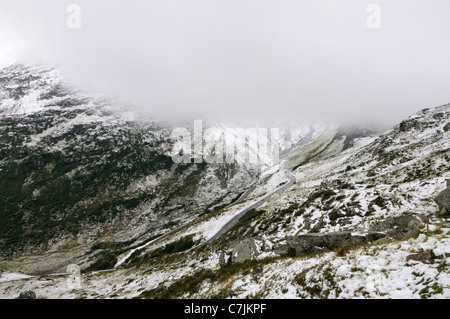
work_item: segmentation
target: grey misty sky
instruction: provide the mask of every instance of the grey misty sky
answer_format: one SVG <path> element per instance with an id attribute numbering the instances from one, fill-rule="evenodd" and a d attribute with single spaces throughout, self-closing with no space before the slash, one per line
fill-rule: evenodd
<path id="1" fill-rule="evenodd" d="M 17 60 L 53 64 L 60 68 L 78 85 L 114 95 L 153 117 L 168 119 L 180 118 L 302 120 L 320 117 L 338 121 L 375 121 L 385 124 L 393 124 L 422 108 L 450 103 L 450 0 L 438 0 L 202 0 L 0 0 L 0 67 Z M 81 29 L 68 29 L 66 8 L 73 2 L 81 7 Z M 373 2 L 381 7 L 381 29 L 368 29 L 366 8 Z"/>

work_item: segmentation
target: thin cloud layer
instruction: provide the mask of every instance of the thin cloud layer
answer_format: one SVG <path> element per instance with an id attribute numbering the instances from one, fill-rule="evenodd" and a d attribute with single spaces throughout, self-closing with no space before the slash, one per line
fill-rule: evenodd
<path id="1" fill-rule="evenodd" d="M 373 121 L 385 124 L 392 124 L 421 108 L 450 103 L 450 25 L 449 21 L 450 3 L 446 0 L 414 1 L 399 0 L 379 1 L 381 29 L 369 29 L 366 22 L 370 14 L 366 10 L 373 1 L 349 0 L 325 0 L 319 1 L 275 0 L 134 0 L 130 1 L 92 0 L 67 1 L 55 0 L 4 0 L 0 5 L 0 67 L 18 60 L 53 64 L 61 68 L 77 85 L 114 95 L 154 118 L 172 119 L 199 118 L 235 120 L 248 119 L 305 119 L 322 118 L 350 122 Z M 67 6 L 73 2 L 81 8 L 81 29 L 67 28 Z"/>

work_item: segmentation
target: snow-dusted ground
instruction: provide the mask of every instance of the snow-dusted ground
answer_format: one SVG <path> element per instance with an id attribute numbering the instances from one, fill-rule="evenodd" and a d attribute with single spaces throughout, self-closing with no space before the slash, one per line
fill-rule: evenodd
<path id="1" fill-rule="evenodd" d="M 258 294 L 266 298 L 297 298 L 301 297 L 332 298 L 419 298 L 423 297 L 440 298 L 450 298 L 450 273 L 448 267 L 450 260 L 450 239 L 448 235 L 428 238 L 424 235 L 420 235 L 417 239 L 385 245 L 367 247 L 354 250 L 341 257 L 334 253 L 328 253 L 312 258 L 300 258 L 289 260 L 284 260 L 265 266 L 263 270 L 264 275 L 255 281 L 255 277 L 250 275 L 240 278 L 233 283 L 233 290 L 242 291 L 237 298 L 242 298 Z M 431 263 L 424 263 L 416 261 L 406 261 L 406 257 L 415 251 L 431 250 L 440 258 Z M 310 288 L 314 288 L 317 295 L 311 294 Z M 449 229 L 443 229 L 444 233 L 448 233 Z"/>
<path id="2" fill-rule="evenodd" d="M 309 258 L 299 258 L 277 260 L 264 266 L 257 274 L 251 272 L 246 275 L 240 273 L 221 283 L 205 283 L 197 294 L 186 296 L 203 298 L 214 295 L 226 287 L 231 287 L 237 298 L 255 297 L 268 298 L 432 298 L 450 298 L 450 228 L 441 228 L 442 234 L 429 236 L 422 234 L 416 239 L 382 245 L 368 246 L 349 251 L 343 257 L 334 252 L 320 254 Z M 31 277 L 14 274 L 2 274 L 0 281 L 0 298 L 17 298 L 18 290 L 34 290 L 40 298 L 115 298 L 134 297 L 144 290 L 155 288 L 161 283 L 167 284 L 178 278 L 195 273 L 195 262 L 183 265 L 173 265 L 164 269 L 150 270 L 145 272 L 125 269 L 110 273 L 99 273 L 82 276 L 82 286 L 78 289 L 73 289 L 67 284 L 68 276 L 59 276 Z M 406 261 L 407 256 L 422 251 L 432 251 L 437 258 L 429 262 Z M 202 267 L 215 269 L 218 255 L 211 255 Z"/>
<path id="3" fill-rule="evenodd" d="M 255 222 L 268 223 L 275 231 L 260 234 L 258 238 L 268 249 L 260 251 L 259 260 L 277 256 L 271 248 L 281 243 L 289 236 L 309 232 L 312 227 L 321 225 L 319 232 L 333 232 L 347 230 L 354 232 L 365 231 L 374 222 L 409 211 L 422 215 L 432 215 L 438 210 L 433 198 L 446 187 L 446 179 L 450 178 L 447 158 L 443 156 L 450 146 L 449 133 L 445 132 L 446 120 L 437 120 L 439 112 L 444 112 L 447 119 L 449 106 L 444 106 L 427 113 L 419 113 L 409 118 L 420 123 L 412 131 L 402 132 L 396 128 L 377 138 L 373 137 L 356 139 L 353 147 L 341 152 L 345 140 L 336 137 L 336 127 L 320 124 L 313 127 L 301 127 L 282 133 L 282 150 L 286 152 L 280 164 L 261 173 L 255 189 L 246 200 L 195 220 L 162 240 L 148 243 L 137 248 L 150 251 L 189 235 L 194 235 L 195 240 L 209 239 L 237 214 L 287 182 L 284 170 L 292 169 L 297 182 L 289 189 L 275 196 L 264 206 L 265 214 Z M 184 297 L 205 298 L 216 295 L 225 289 L 233 291 L 232 297 L 290 298 L 450 298 L 450 279 L 448 265 L 450 261 L 450 229 L 447 221 L 435 219 L 429 227 L 433 234 L 425 235 L 424 229 L 418 238 L 381 245 L 369 245 L 342 253 L 331 252 L 305 257 L 274 259 L 257 269 L 234 275 L 223 282 L 204 282 L 200 291 Z M 68 276 L 28 276 L 7 271 L 0 274 L 0 298 L 16 298 L 21 291 L 33 289 L 40 298 L 129 298 L 156 287 L 160 284 L 169 285 L 179 278 L 194 275 L 202 268 L 218 270 L 219 251 L 212 245 L 211 249 L 199 253 L 195 251 L 180 253 L 171 262 L 155 264 L 150 263 L 138 268 L 121 268 L 114 271 L 83 274 L 81 288 L 75 289 L 68 284 Z M 333 188 L 340 199 L 326 204 L 319 197 L 310 203 L 303 213 L 296 215 L 295 211 L 283 215 L 283 209 L 293 204 L 302 204 L 323 182 L 341 180 L 351 184 L 351 188 Z M 29 143 L 33 145 L 39 144 L 48 136 L 64 134 L 70 126 L 101 120 L 97 113 L 89 115 L 83 114 L 32 136 Z M 0 113 L 18 115 L 39 112 L 43 106 L 36 102 L 37 97 L 29 96 L 13 106 L 7 98 L 0 107 Z M 196 195 L 195 201 L 200 202 L 223 196 L 224 190 L 219 185 L 213 168 L 208 167 L 202 182 L 211 186 Z M 159 175 L 143 177 L 130 185 L 127 192 L 150 189 L 158 184 Z M 437 258 L 429 262 L 406 262 L 408 254 L 431 250 Z M 239 184 L 243 191 L 249 187 L 247 176 L 242 171 L 228 181 L 235 186 Z M 330 220 L 330 211 L 341 210 L 345 224 Z M 130 250 L 118 256 L 118 267 L 136 250 Z M 355 215 L 346 215 L 345 206 L 356 202 Z M 380 196 L 387 202 L 382 208 L 372 203 Z M 409 177 L 411 171 L 425 174 L 419 178 Z M 101 121 L 115 123 L 114 117 L 108 117 L 108 121 L 102 116 Z M 145 212 L 151 214 L 151 207 L 146 207 Z M 376 173 L 371 176 L 367 173 L 372 170 Z M 51 74 L 49 81 L 58 75 Z M 129 239 L 131 232 L 122 239 Z M 259 248 L 263 245 L 257 242 Z"/>
<path id="4" fill-rule="evenodd" d="M 26 274 L 14 273 L 1 273 L 0 276 L 0 282 L 7 282 L 12 281 L 25 279 L 30 278 L 32 278 L 32 276 L 24 275 Z"/>

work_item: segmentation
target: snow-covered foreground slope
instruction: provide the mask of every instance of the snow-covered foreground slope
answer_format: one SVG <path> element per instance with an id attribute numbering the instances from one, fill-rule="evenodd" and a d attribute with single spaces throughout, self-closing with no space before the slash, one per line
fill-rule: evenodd
<path id="1" fill-rule="evenodd" d="M 450 256 L 450 243 L 449 228 L 443 230 L 447 235 L 429 237 L 422 235 L 416 239 L 383 245 L 364 247 L 349 251 L 343 256 L 335 252 L 326 253 L 314 256 L 292 258 L 276 260 L 239 272 L 224 279 L 215 281 L 205 280 L 195 293 L 181 293 L 179 297 L 204 298 L 219 296 L 238 298 L 413 298 L 450 298 L 450 274 L 449 270 Z M 195 264 L 182 266 L 178 265 L 164 269 L 138 270 L 121 270 L 111 273 L 99 273 L 82 276 L 82 285 L 80 289 L 71 289 L 67 282 L 67 276 L 21 278 L 17 276 L 6 275 L 0 276 L 0 298 L 16 298 L 20 291 L 33 290 L 42 298 L 132 298 L 144 291 L 155 288 L 161 283 L 168 285 L 182 276 L 195 273 Z M 433 250 L 437 259 L 432 263 L 424 263 L 416 261 L 406 261 L 406 257 L 413 252 L 422 250 Z M 215 268 L 215 263 L 205 263 L 201 266 Z"/>
<path id="2" fill-rule="evenodd" d="M 14 298 L 23 290 L 34 290 L 41 298 L 166 298 L 171 297 L 212 298 L 432 298 L 450 298 L 450 226 L 445 216 L 437 216 L 438 208 L 434 199 L 446 186 L 446 179 L 450 178 L 448 150 L 450 142 L 448 129 L 450 105 L 420 112 L 381 136 L 354 138 L 348 148 L 348 138 L 333 129 L 286 152 L 280 165 L 261 174 L 255 184 L 255 188 L 244 201 L 220 207 L 187 224 L 163 239 L 142 244 L 130 257 L 129 250 L 117 251 L 117 257 L 125 263 L 121 268 L 107 272 L 86 272 L 81 275 L 82 285 L 75 290 L 67 284 L 67 275 L 34 277 L 21 279 L 7 274 L 2 276 L 17 279 L 0 281 L 1 297 Z M 333 251 L 324 251 L 294 256 L 285 251 L 287 239 L 303 234 L 328 234 L 348 231 L 354 236 L 362 236 L 375 224 L 406 213 L 415 215 L 424 222 L 415 237 L 407 239 L 386 238 L 382 241 L 347 247 Z M 240 222 L 230 231 L 212 243 L 200 249 L 181 252 L 166 249 L 189 238 L 198 243 L 211 237 L 234 216 L 286 182 L 284 169 L 291 169 L 297 180 L 292 187 L 270 199 L 266 204 Z M 231 243 L 252 237 L 256 246 L 256 258 L 223 268 L 219 266 L 221 252 Z M 421 261 L 410 260 L 410 255 L 424 253 L 430 256 Z"/>

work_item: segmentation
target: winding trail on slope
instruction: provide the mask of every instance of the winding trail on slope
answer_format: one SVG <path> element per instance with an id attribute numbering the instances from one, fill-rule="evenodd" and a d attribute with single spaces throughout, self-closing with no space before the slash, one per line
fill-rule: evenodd
<path id="1" fill-rule="evenodd" d="M 236 225 L 239 221 L 242 216 L 249 211 L 260 207 L 271 199 L 275 195 L 285 191 L 285 190 L 293 185 L 296 181 L 295 177 L 291 173 L 290 171 L 286 170 L 284 172 L 286 176 L 289 180 L 289 182 L 273 192 L 243 210 L 226 223 L 216 234 L 204 242 L 192 248 L 188 251 L 200 248 L 214 241 L 223 235 Z"/>
<path id="2" fill-rule="evenodd" d="M 296 181 L 295 177 L 287 170 L 283 171 L 289 180 L 289 182 L 245 209 L 231 219 L 213 236 L 204 242 L 186 251 L 190 251 L 204 246 L 212 242 L 220 237 L 230 230 L 234 226 L 236 225 L 241 217 L 250 210 L 258 208 L 267 202 L 275 195 L 285 191 L 285 190 L 293 185 Z M 118 261 L 112 269 L 102 270 L 96 272 L 110 272 L 119 269 L 135 251 L 144 248 L 161 240 L 181 229 L 189 225 L 190 223 L 180 226 L 142 245 L 132 249 L 122 258 Z M 93 253 L 79 257 L 71 262 L 59 268 L 56 272 L 52 272 L 51 275 L 61 275 L 66 274 L 64 271 L 68 265 L 76 263 L 102 251 L 103 250 L 98 250 Z M 252 185 L 239 199 L 231 205 L 237 204 L 245 200 L 256 187 L 256 185 Z"/>
<path id="3" fill-rule="evenodd" d="M 134 252 L 140 249 L 144 248 L 161 240 L 168 236 L 185 227 L 189 225 L 191 223 L 187 223 L 189 224 L 182 225 L 172 230 L 167 233 L 160 236 L 144 244 L 129 251 L 126 256 L 120 259 L 116 264 L 112 270 L 114 270 L 120 268 Z M 254 184 L 233 203 L 231 204 L 233 205 L 237 204 L 245 200 L 256 187 L 256 185 Z"/>
<path id="4" fill-rule="evenodd" d="M 260 207 L 268 201 L 275 195 L 285 191 L 285 190 L 293 185 L 296 181 L 295 177 L 291 173 L 290 171 L 286 170 L 284 172 L 286 176 L 289 180 L 289 182 L 281 187 L 240 212 L 230 220 L 213 236 L 204 242 L 198 245 L 187 250 L 188 251 L 194 250 L 202 247 L 214 241 L 229 231 L 232 227 L 236 225 L 241 217 L 250 210 L 255 209 Z M 139 247 L 135 248 L 128 252 L 128 254 L 119 261 L 116 264 L 113 269 L 107 271 L 115 270 L 121 267 L 132 254 L 136 251 L 156 242 L 161 240 L 166 237 L 184 227 L 188 225 L 183 225 Z M 246 199 L 249 195 L 256 187 L 256 185 L 252 185 L 235 203 L 234 201 L 233 205 L 241 202 Z"/>

